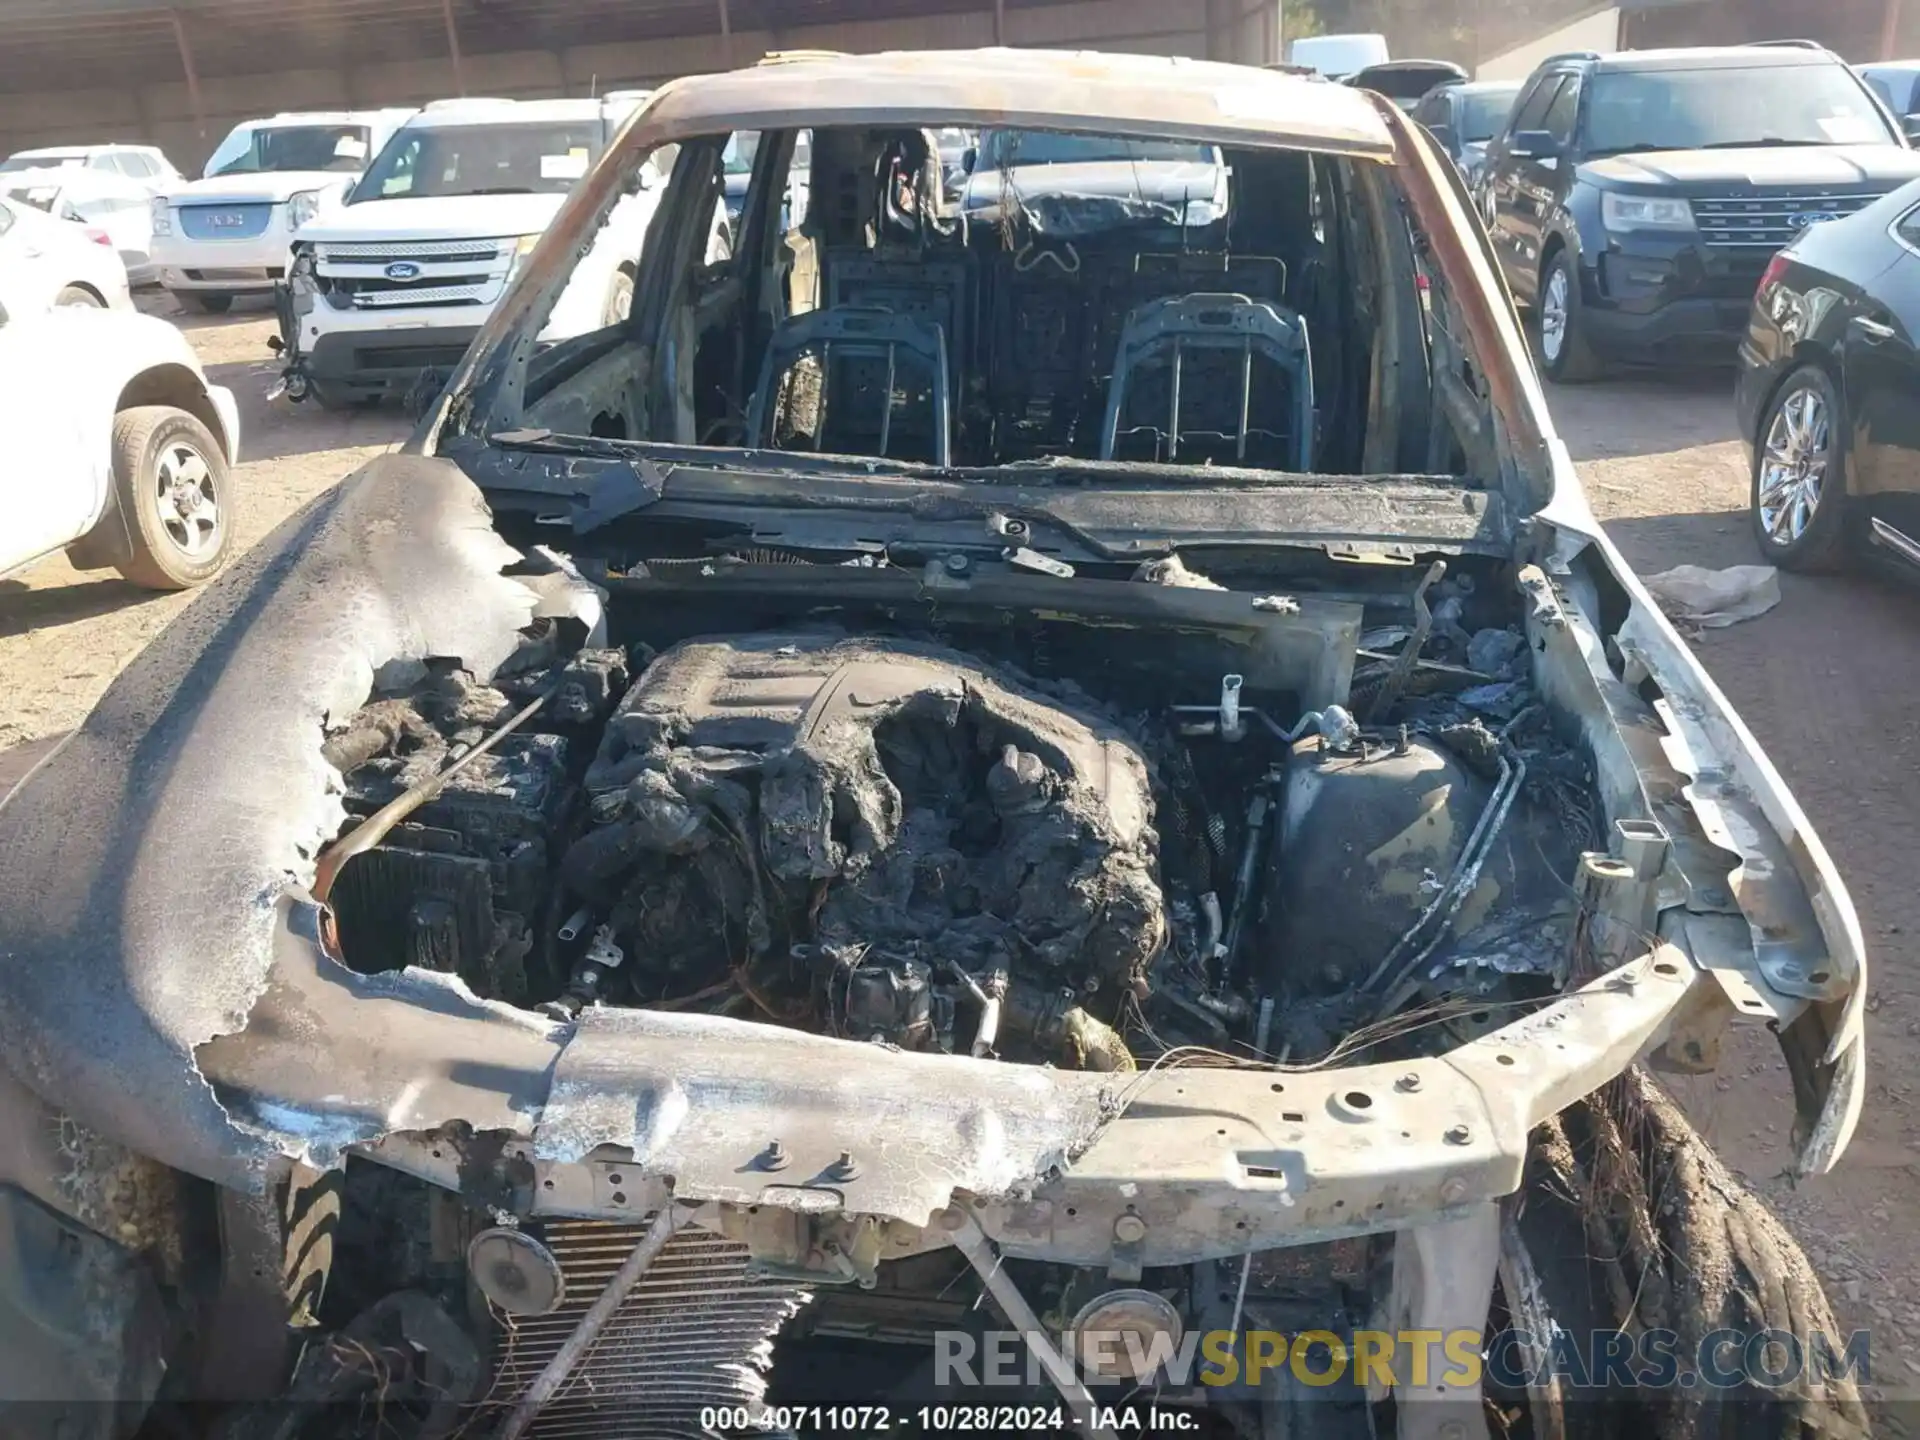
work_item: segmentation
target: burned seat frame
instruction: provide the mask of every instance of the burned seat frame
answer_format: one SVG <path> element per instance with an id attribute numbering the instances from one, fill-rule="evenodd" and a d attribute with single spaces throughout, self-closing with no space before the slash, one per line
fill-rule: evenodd
<path id="1" fill-rule="evenodd" d="M 1122 333 L 1109 387 L 1101 444 L 1101 459 L 1115 459 L 1121 424 L 1136 371 L 1164 362 L 1169 368 L 1166 460 L 1176 460 L 1179 453 L 1183 362 L 1189 351 L 1239 351 L 1241 356 L 1236 458 L 1245 460 L 1253 405 L 1254 356 L 1261 354 L 1288 373 L 1294 410 L 1292 471 L 1303 474 L 1313 466 L 1314 401 L 1310 347 L 1304 318 L 1286 307 L 1233 294 L 1192 294 L 1159 299 L 1132 310 Z"/>
<path id="2" fill-rule="evenodd" d="M 825 410 L 830 401 L 834 357 L 886 360 L 877 454 L 886 457 L 891 439 L 894 409 L 893 397 L 899 354 L 904 350 L 926 364 L 932 375 L 931 398 L 934 463 L 943 468 L 952 464 L 951 378 L 945 330 L 936 322 L 871 306 L 842 306 L 792 317 L 781 324 L 769 344 L 748 416 L 748 443 L 753 446 L 771 445 L 779 380 L 805 354 L 818 352 L 828 381 L 822 392 L 822 433 Z"/>

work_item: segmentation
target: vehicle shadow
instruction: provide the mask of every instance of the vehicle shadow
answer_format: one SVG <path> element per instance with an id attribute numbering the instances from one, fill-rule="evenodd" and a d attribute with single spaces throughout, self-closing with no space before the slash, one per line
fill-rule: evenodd
<path id="1" fill-rule="evenodd" d="M 162 289 L 143 289 L 133 295 L 135 308 L 144 313 L 168 320 L 183 332 L 216 329 L 229 325 L 272 316 L 275 308 L 271 295 L 235 297 L 231 310 L 220 314 L 206 312 L 188 303 L 179 301 Z"/>
<path id="2" fill-rule="evenodd" d="M 1600 381 L 1578 385 L 1546 384 L 1545 390 L 1554 425 L 1576 462 L 1659 454 L 1682 448 L 1738 440 L 1733 404 L 1733 371 L 1723 368 L 1624 372 Z"/>
<path id="3" fill-rule="evenodd" d="M 1690 513 L 1673 513 L 1602 519 L 1603 526 L 1636 573 L 1644 577 L 1685 563 L 1712 569 L 1765 563 L 1750 529 L 1748 513 L 1743 509 Z M 1795 578 L 1783 575 L 1783 591 L 1788 581 Z"/>
<path id="4" fill-rule="evenodd" d="M 74 583 L 50 587 L 30 587 L 17 580 L 0 581 L 0 639 L 14 638 L 50 626 L 75 623 L 166 598 L 163 593 L 137 587 L 111 572 L 101 571 L 96 578 L 84 578 Z"/>
<path id="5" fill-rule="evenodd" d="M 26 741 L 0 751 L 0 800 L 4 800 L 11 790 L 48 754 L 65 738 L 65 733 Z"/>
<path id="6" fill-rule="evenodd" d="M 270 356 L 260 360 L 206 364 L 207 379 L 234 392 L 241 411 L 241 459 L 243 464 L 293 458 L 342 449 L 393 446 L 405 440 L 414 430 L 414 421 L 404 408 L 396 405 L 356 407 L 347 411 L 327 412 L 312 403 L 301 404 L 269 399 L 280 372 L 279 362 Z"/>

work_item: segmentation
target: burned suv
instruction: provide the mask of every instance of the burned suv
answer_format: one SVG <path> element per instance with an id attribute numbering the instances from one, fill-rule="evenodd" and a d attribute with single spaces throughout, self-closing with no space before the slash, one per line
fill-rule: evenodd
<path id="1" fill-rule="evenodd" d="M 1001 52 L 803 58 L 663 87 L 579 186 L 405 453 L 378 458 L 292 518 L 182 615 L 0 809 L 0 1017 L 7 1030 L 0 1202 L 21 1283 L 0 1286 L 3 1383 L 71 1437 L 147 1414 L 266 1433 L 685 1434 L 1027 1421 L 1106 1436 L 1127 1423 L 1108 1402 L 1145 1393 L 1205 1434 L 1563 1434 L 1587 1421 L 1665 1435 L 1858 1424 L 1847 1373 L 1588 1393 L 1544 1362 L 1568 1335 L 1718 1354 L 1716 1337 L 1782 1335 L 1811 1355 L 1833 1323 L 1801 1251 L 1715 1160 L 1644 1068 L 1710 1072 L 1729 1024 L 1773 1026 L 1794 1078 L 1798 1167 L 1823 1172 L 1842 1154 L 1862 1105 L 1865 954 L 1848 895 L 1779 776 L 1590 517 L 1548 419 L 1490 256 L 1450 165 L 1388 101 L 1299 74 L 1140 58 Z M 995 128 L 1211 153 L 1207 193 L 1184 196 L 1038 162 L 1002 169 L 990 214 L 948 198 L 936 135 Z M 667 174 L 626 318 L 549 348 L 535 342 L 579 259 L 648 163 Z M 730 247 L 710 244 L 741 136 L 755 156 Z M 803 141 L 811 203 L 782 204 Z"/>

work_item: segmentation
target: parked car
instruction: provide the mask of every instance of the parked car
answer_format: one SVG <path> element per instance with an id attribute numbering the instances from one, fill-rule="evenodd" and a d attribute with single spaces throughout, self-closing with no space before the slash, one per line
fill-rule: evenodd
<path id="1" fill-rule="evenodd" d="M 808 1415 L 1018 1415 L 1047 1433 L 1115 1434 L 1095 1402 L 1154 1404 L 1151 1430 L 1206 1435 L 1609 1435 L 1857 1436 L 1869 1424 L 1808 1259 L 1638 1065 L 1707 1074 L 1736 1026 L 1782 1046 L 1779 1126 L 1798 1174 L 1827 1171 L 1875 1095 L 1862 1048 L 1869 961 L 1844 882 L 1779 774 L 1591 514 L 1456 176 L 1405 116 L 1374 95 L 1293 73 L 1182 59 L 1002 49 L 817 58 L 673 82 L 579 182 L 410 442 L 321 492 L 120 672 L 88 719 L 0 807 L 0 1218 L 32 1282 L 0 1286 L 1 1373 L 72 1406 L 71 1438 L 137 1429 L 148 1404 L 225 1432 L 381 1425 L 397 1436 L 816 1431 Z M 979 127 L 1224 176 L 1230 226 L 1193 227 L 1174 205 L 1000 206 L 996 224 L 957 223 L 927 134 Z M 625 319 L 543 346 L 594 242 L 664 149 L 675 150 Z M 707 248 L 734 135 L 761 147 L 729 254 Z M 815 205 L 803 229 L 783 225 L 789 158 L 811 132 Z M 1305 1335 L 1291 1379 L 1231 1372 Z M 1576 1396 L 1553 1352 L 1609 1384 Z M 1611 1342 L 1647 1331 L 1659 1345 L 1631 1361 Z M 1781 1369 L 1775 1336 L 1816 1358 Z"/>
<path id="2" fill-rule="evenodd" d="M 10 194 L 0 184 L 0 313 L 19 318 L 57 307 L 106 308 L 128 310 L 133 308 L 126 268 L 106 231 L 54 217 Z"/>
<path id="3" fill-rule="evenodd" d="M 743 132 L 733 138 L 725 159 L 724 198 L 728 226 L 738 220 L 753 171 L 757 149 L 757 133 Z M 787 223 L 791 225 L 804 221 L 809 197 L 810 143 L 805 135 L 796 141 L 791 157 L 787 193 L 784 200 Z"/>
<path id="4" fill-rule="evenodd" d="M 143 183 L 80 166 L 21 170 L 0 173 L 0 195 L 60 219 L 104 233 L 119 255 L 131 284 L 138 286 L 154 283 L 158 275 L 151 256 L 151 188 Z"/>
<path id="5" fill-rule="evenodd" d="M 237 295 L 270 295 L 276 282 L 285 279 L 288 250 L 295 230 L 344 193 L 414 111 L 390 110 L 334 113 L 287 113 L 239 124 L 212 153 L 200 179 L 175 185 L 152 202 L 153 253 L 162 284 L 177 301 L 209 313 L 225 313 Z"/>
<path id="6" fill-rule="evenodd" d="M 1402 111 L 1410 111 L 1421 98 L 1437 86 L 1460 84 L 1468 79 L 1467 71 L 1453 62 L 1415 59 L 1392 61 L 1367 67 L 1344 79 L 1346 84 L 1378 93 L 1393 101 Z"/>
<path id="7" fill-rule="evenodd" d="M 235 510 L 230 475 L 239 442 L 238 412 L 232 393 L 209 382 L 184 336 L 166 321 L 144 315 L 59 309 L 36 314 L 8 311 L 0 320 L 0 423 L 13 440 L 16 455 L 0 471 L 0 500 L 7 518 L 0 528 L 0 576 L 64 548 L 77 569 L 113 568 L 139 586 L 168 591 L 199 585 L 218 573 L 235 549 Z"/>
<path id="8" fill-rule="evenodd" d="M 1920 61 L 1900 61 L 1856 65 L 1855 70 L 1874 92 L 1888 107 L 1910 141 L 1920 138 L 1920 86 Z"/>
<path id="9" fill-rule="evenodd" d="M 1439 85 L 1420 98 L 1409 113 L 1424 126 L 1457 165 L 1470 192 L 1477 193 L 1485 162 L 1487 145 L 1505 122 L 1522 85 L 1520 81 L 1490 81 Z"/>
<path id="10" fill-rule="evenodd" d="M 430 104 L 398 131 L 343 200 L 303 226 L 292 244 L 289 281 L 280 291 L 281 339 L 289 397 L 332 408 L 407 393 L 422 383 L 422 372 L 444 378 L 497 307 L 514 272 L 634 106 L 630 102 L 471 100 Z M 634 194 L 596 238 L 573 291 L 551 319 L 542 343 L 593 331 L 625 314 L 657 185 Z"/>
<path id="11" fill-rule="evenodd" d="M 1758 545 L 1769 562 L 1791 569 L 1816 570 L 1836 566 L 1862 541 L 1906 565 L 1920 565 L 1920 241 L 1920 182 L 1915 182 L 1841 220 L 1811 227 L 1771 261 L 1754 296 L 1736 392 L 1740 432 L 1750 451 L 1750 513 Z"/>
<path id="12" fill-rule="evenodd" d="M 958 206 L 969 224 L 997 224 L 1015 210 L 1036 219 L 1040 233 L 1062 237 L 1128 227 L 1142 218 L 1169 220 L 1176 227 L 1206 228 L 1225 221 L 1229 205 L 1228 173 L 1218 147 L 1160 138 L 1128 138 L 1000 127 L 982 131 Z"/>
<path id="13" fill-rule="evenodd" d="M 1559 56 L 1536 69 L 1487 153 L 1481 194 L 1492 240 L 1516 300 L 1537 312 L 1542 368 L 1556 381 L 1591 378 L 1607 361 L 1730 361 L 1744 330 L 1753 289 L 1771 256 L 1808 224 L 1853 212 L 1920 173 L 1920 159 L 1862 81 L 1836 55 L 1817 47 L 1787 44 Z"/>
<path id="14" fill-rule="evenodd" d="M 151 194 L 163 186 L 180 178 L 178 170 L 158 147 L 115 143 L 108 144 L 43 147 L 16 152 L 0 162 L 0 174 L 24 170 L 65 169 L 87 169 L 103 177 L 118 177 L 148 188 Z"/>
<path id="15" fill-rule="evenodd" d="M 1288 51 L 1288 63 L 1295 67 L 1310 69 L 1330 79 L 1342 79 L 1368 67 L 1386 63 L 1391 59 L 1385 36 L 1375 33 L 1343 33 L 1303 37 L 1292 41 Z"/>

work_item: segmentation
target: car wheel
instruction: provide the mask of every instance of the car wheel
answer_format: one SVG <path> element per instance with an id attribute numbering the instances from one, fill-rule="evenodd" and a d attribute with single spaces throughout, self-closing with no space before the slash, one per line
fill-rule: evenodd
<path id="1" fill-rule="evenodd" d="M 634 290 L 634 276 L 630 271 L 622 269 L 617 271 L 610 285 L 607 300 L 604 308 L 603 325 L 622 325 L 630 316 Z"/>
<path id="2" fill-rule="evenodd" d="M 234 297 L 230 294 L 208 293 L 192 293 L 191 298 L 193 305 L 206 314 L 217 315 L 228 313 L 233 305 Z"/>
<path id="3" fill-rule="evenodd" d="M 61 308 L 105 308 L 102 300 L 93 292 L 81 286 L 71 285 L 61 290 L 55 300 L 55 306 Z"/>
<path id="4" fill-rule="evenodd" d="M 1846 1342 L 1808 1256 L 1769 1208 L 1734 1177 L 1674 1103 L 1643 1073 L 1634 1069 L 1538 1129 L 1530 1144 L 1521 1202 L 1503 1259 L 1502 1288 L 1510 1297 L 1525 1288 L 1529 1304 L 1504 1306 L 1515 1333 L 1531 1329 L 1536 1344 L 1571 1336 L 1583 1358 L 1596 1352 L 1588 1337 L 1640 1336 L 1630 1369 L 1661 1361 L 1646 1337 L 1660 1336 L 1677 1383 L 1627 1388 L 1586 1358 L 1584 1379 L 1549 1366 L 1578 1389 L 1555 1394 L 1531 1385 L 1532 1436 L 1597 1437 L 1812 1437 L 1867 1433 L 1867 1420 L 1854 1378 L 1829 1372 L 1819 1357 L 1830 1342 L 1837 1352 Z M 1728 1342 L 1736 1332 L 1741 1340 L 1778 1340 L 1803 1362 L 1779 1385 L 1764 1384 L 1755 1346 Z M 1488 1376 L 1497 1403 L 1522 1377 L 1510 1336 L 1501 1334 L 1486 1352 L 1505 1357 Z M 1523 1255 L 1528 1285 L 1516 1286 L 1506 1259 Z M 1710 1385 L 1694 1365 L 1708 1359 L 1721 1372 Z"/>
<path id="5" fill-rule="evenodd" d="M 1805 366 L 1793 372 L 1775 392 L 1759 427 L 1751 468 L 1750 516 L 1758 545 L 1766 560 L 1788 570 L 1815 571 L 1831 567 L 1843 557 L 1848 536 L 1849 507 L 1845 477 L 1845 429 L 1840 399 L 1830 377 L 1818 366 Z"/>
<path id="6" fill-rule="evenodd" d="M 1601 368 L 1588 343 L 1581 314 L 1580 289 L 1572 255 L 1564 248 L 1552 256 L 1541 280 L 1536 309 L 1542 367 L 1547 377 L 1557 383 L 1577 383 L 1597 377 Z"/>
<path id="7" fill-rule="evenodd" d="M 205 426 L 193 414 L 168 406 L 141 406 L 122 411 L 115 419 L 112 437 L 113 466 L 118 505 L 127 525 L 133 556 L 118 568 L 129 582 L 155 590 L 179 590 L 205 583 L 222 568 L 233 546 L 233 502 L 225 453 Z"/>

